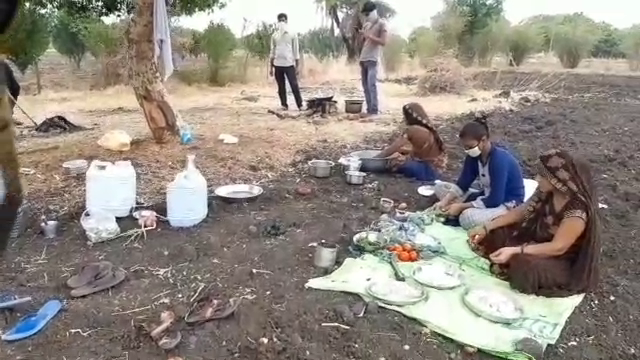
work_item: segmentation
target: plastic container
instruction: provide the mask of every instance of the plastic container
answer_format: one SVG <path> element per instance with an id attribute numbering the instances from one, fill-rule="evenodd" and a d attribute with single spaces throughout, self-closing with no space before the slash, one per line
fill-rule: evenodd
<path id="1" fill-rule="evenodd" d="M 114 163 L 94 160 L 89 167 L 86 174 L 86 209 L 91 209 L 102 210 L 112 214 L 116 217 L 127 217 L 136 203 L 136 189 L 137 179 L 135 170 L 130 161 L 119 161 Z"/>
<path id="2" fill-rule="evenodd" d="M 200 223 L 208 215 L 208 193 L 207 182 L 195 165 L 195 155 L 188 155 L 186 169 L 176 175 L 175 179 L 167 186 L 167 218 L 171 227 L 191 227 Z"/>
<path id="3" fill-rule="evenodd" d="M 191 144 L 193 141 L 193 132 L 191 126 L 187 124 L 183 124 L 179 129 L 180 137 L 181 144 L 186 145 Z"/>

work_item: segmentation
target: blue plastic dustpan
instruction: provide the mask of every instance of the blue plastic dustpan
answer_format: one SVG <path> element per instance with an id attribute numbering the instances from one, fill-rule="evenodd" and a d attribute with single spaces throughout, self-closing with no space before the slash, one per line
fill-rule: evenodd
<path id="1" fill-rule="evenodd" d="M 27 315 L 20 319 L 16 325 L 9 331 L 2 335 L 2 340 L 7 341 L 15 341 L 24 339 L 32 336 L 44 328 L 53 317 L 55 317 L 62 308 L 62 303 L 57 300 L 50 300 L 36 313 Z"/>

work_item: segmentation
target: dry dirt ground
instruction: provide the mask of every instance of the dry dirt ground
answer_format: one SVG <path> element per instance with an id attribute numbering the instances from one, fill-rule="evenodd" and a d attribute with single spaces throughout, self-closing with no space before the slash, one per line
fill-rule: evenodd
<path id="1" fill-rule="evenodd" d="M 182 327 L 183 341 L 173 353 L 185 359 L 391 359 L 455 359 L 490 358 L 482 354 L 466 354 L 460 346 L 425 330 L 412 321 L 387 310 L 368 314 L 348 330 L 320 325 L 338 320 L 334 308 L 355 303 L 355 296 L 303 289 L 307 279 L 321 275 L 313 266 L 309 244 L 324 239 L 346 244 L 351 234 L 378 216 L 372 205 L 382 196 L 406 202 L 414 209 L 425 205 L 415 192 L 417 184 L 391 176 L 372 176 L 367 187 L 350 187 L 338 176 L 323 180 L 308 178 L 303 165 L 311 158 L 337 158 L 351 148 L 378 147 L 387 140 L 398 121 L 393 112 L 374 123 L 331 120 L 319 123 L 296 120 L 277 120 L 264 113 L 276 100 L 271 90 L 255 87 L 220 89 L 172 87 L 176 103 L 186 119 L 194 124 L 199 138 L 188 149 L 175 144 L 159 148 L 146 140 L 145 127 L 132 99 L 117 88 L 98 94 L 52 93 L 23 100 L 32 113 L 44 103 L 49 112 L 62 112 L 78 124 L 94 126 L 93 130 L 60 138 L 33 139 L 25 132 L 20 141 L 23 166 L 35 170 L 35 174 L 26 176 L 30 197 L 47 205 L 43 211 L 61 214 L 64 228 L 58 240 L 49 243 L 31 232 L 12 244 L 0 267 L 0 289 L 34 297 L 34 305 L 0 318 L 0 327 L 4 329 L 24 313 L 49 298 L 65 299 L 67 308 L 43 332 L 29 340 L 0 347 L 3 359 L 162 359 L 168 356 L 134 328 L 139 322 L 156 322 L 161 311 L 170 309 L 183 316 L 190 300 L 201 286 L 209 287 L 218 297 L 245 296 L 242 304 L 233 317 L 194 327 Z M 636 254 L 640 249 L 635 237 L 640 215 L 639 175 L 640 155 L 634 141 L 640 134 L 640 128 L 635 122 L 640 106 L 640 78 L 564 73 L 559 81 L 515 73 L 491 73 L 477 75 L 478 84 L 488 89 L 463 98 L 441 97 L 414 99 L 407 88 L 389 83 L 382 86 L 388 109 L 393 110 L 410 99 L 421 101 L 431 113 L 439 113 L 441 130 L 448 143 L 452 167 L 445 176 L 454 178 L 462 156 L 454 138 L 466 116 L 446 117 L 458 111 L 494 105 L 489 89 L 516 88 L 540 88 L 557 96 L 546 102 L 522 104 L 514 111 L 502 110 L 491 113 L 489 120 L 496 137 L 505 141 L 517 151 L 530 175 L 538 152 L 559 145 L 592 162 L 600 192 L 599 200 L 610 207 L 603 210 L 604 224 L 602 278 L 598 291 L 589 295 L 572 316 L 558 344 L 547 351 L 550 359 L 637 359 L 638 316 L 640 285 Z M 72 158 L 131 158 L 138 169 L 141 195 L 153 200 L 161 199 L 163 186 L 180 167 L 186 152 L 196 153 L 211 186 L 238 181 L 260 181 L 266 192 L 256 203 L 231 205 L 212 201 L 209 217 L 196 229 L 179 231 L 164 227 L 149 234 L 149 239 L 126 245 L 120 240 L 88 247 L 77 223 L 82 181 L 62 176 L 60 162 Z M 81 263 L 99 259 L 108 260 L 128 271 L 127 281 L 110 291 L 71 301 L 62 284 Z M 124 155 L 111 155 L 95 146 L 95 141 L 106 129 L 123 128 L 143 140 Z M 240 136 L 240 144 L 223 146 L 215 140 L 221 131 Z M 314 189 L 312 195 L 302 197 L 293 191 L 301 181 Z M 263 231 L 275 224 L 287 231 L 275 238 Z M 250 93 L 259 96 L 257 103 L 240 99 Z M 125 220 L 121 225 L 124 230 L 134 226 Z M 259 345 L 259 338 L 269 338 L 267 345 Z M 339 261 L 349 254 L 341 250 Z M 350 85 L 336 85 L 344 91 Z"/>

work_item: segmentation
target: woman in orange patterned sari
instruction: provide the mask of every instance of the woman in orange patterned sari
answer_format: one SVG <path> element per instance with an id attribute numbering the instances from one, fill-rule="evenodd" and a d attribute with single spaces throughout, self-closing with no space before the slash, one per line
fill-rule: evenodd
<path id="1" fill-rule="evenodd" d="M 403 134 L 377 156 L 381 158 L 391 157 L 390 170 L 420 181 L 433 182 L 439 178 L 446 165 L 446 156 L 444 144 L 437 131 L 430 121 L 422 106 L 417 103 L 410 103 L 403 106 L 403 112 L 406 128 Z"/>
<path id="2" fill-rule="evenodd" d="M 566 296 L 587 291 L 593 288 L 597 282 L 600 247 L 600 228 L 597 199 L 595 195 L 590 168 L 583 162 L 575 160 L 566 152 L 561 150 L 552 150 L 541 154 L 537 178 L 539 186 L 535 193 L 527 202 L 481 227 L 477 227 L 469 231 L 469 237 L 475 249 L 492 262 L 492 272 L 508 281 L 512 288 L 524 293 L 545 296 Z"/>

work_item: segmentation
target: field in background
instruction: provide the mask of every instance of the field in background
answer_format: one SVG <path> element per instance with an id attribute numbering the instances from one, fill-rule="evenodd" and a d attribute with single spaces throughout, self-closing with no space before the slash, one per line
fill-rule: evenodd
<path id="1" fill-rule="evenodd" d="M 62 93 L 95 89 L 98 82 L 99 65 L 96 60 L 88 55 L 84 61 L 81 68 L 77 69 L 64 57 L 51 49 L 43 57 L 39 65 L 42 76 L 43 93 L 42 97 L 46 98 L 48 94 L 54 92 L 63 97 Z M 528 59 L 518 70 L 523 71 L 552 71 L 590 73 L 588 72 L 628 75 L 638 75 L 638 72 L 630 72 L 627 60 L 617 59 L 586 59 L 582 61 L 577 69 L 571 70 L 564 69 L 554 55 L 538 54 Z M 359 80 L 359 70 L 357 65 L 348 65 L 345 58 L 333 59 L 321 62 L 310 55 L 305 55 L 304 68 L 301 81 L 302 85 L 317 85 L 326 81 Z M 188 57 L 177 63 L 178 70 L 169 81 L 170 85 L 185 84 L 184 77 L 178 73 L 197 73 L 206 69 L 206 57 L 197 58 Z M 246 82 L 251 84 L 261 86 L 274 85 L 273 80 L 269 79 L 266 65 L 257 60 L 250 58 L 246 70 Z M 383 78 L 391 78 L 414 75 L 419 76 L 425 71 L 416 61 L 403 57 L 400 68 L 396 72 L 383 74 Z M 16 73 L 17 77 L 23 87 L 24 93 L 32 95 L 36 93 L 36 76 L 32 66 L 23 74 Z M 232 62 L 231 69 L 236 74 L 245 73 L 244 56 L 237 56 L 237 61 Z M 492 69 L 512 69 L 507 66 L 504 58 L 497 57 L 494 61 Z M 469 71 L 486 71 L 486 68 L 470 68 Z"/>

